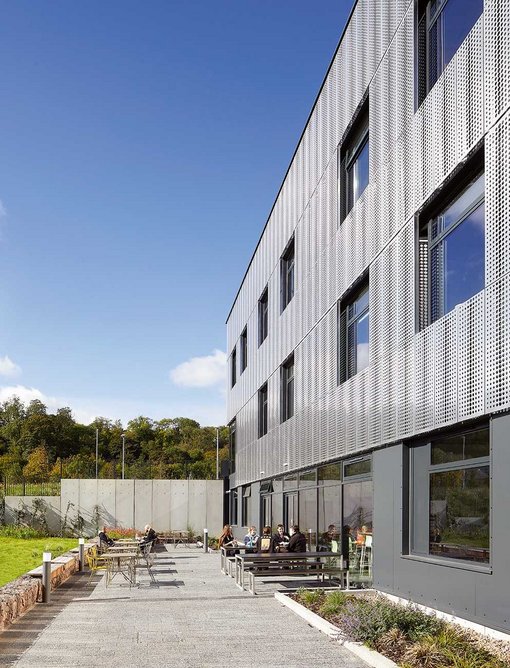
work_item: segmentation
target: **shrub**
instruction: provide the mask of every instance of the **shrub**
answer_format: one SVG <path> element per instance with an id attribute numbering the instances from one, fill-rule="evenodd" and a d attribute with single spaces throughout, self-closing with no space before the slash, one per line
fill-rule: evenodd
<path id="1" fill-rule="evenodd" d="M 376 649 L 387 657 L 396 662 L 398 662 L 404 654 L 408 646 L 408 641 L 404 633 L 400 629 L 394 628 L 385 633 L 376 641 L 375 646 Z"/>
<path id="2" fill-rule="evenodd" d="M 316 605 L 321 604 L 325 596 L 323 590 L 309 590 L 304 588 L 300 588 L 297 592 L 296 597 L 299 602 L 306 606 L 312 606 Z"/>
<path id="3" fill-rule="evenodd" d="M 132 528 L 114 527 L 107 527 L 106 532 L 109 537 L 113 539 L 131 538 L 135 537 L 137 533 L 136 529 Z"/>
<path id="4" fill-rule="evenodd" d="M 325 596 L 325 599 L 320 608 L 320 614 L 326 618 L 337 614 L 345 604 L 347 600 L 347 597 L 345 593 L 340 591 L 336 591 L 330 593 Z"/>
<path id="5" fill-rule="evenodd" d="M 434 638 L 430 636 L 426 636 L 409 646 L 404 655 L 403 660 L 415 668 L 443 668 L 449 664 L 444 654 L 438 646 Z"/>
<path id="6" fill-rule="evenodd" d="M 44 537 L 40 532 L 35 529 L 31 527 L 20 525 L 7 525 L 5 526 L 0 526 L 0 536 L 21 539 L 31 539 L 35 538 Z"/>

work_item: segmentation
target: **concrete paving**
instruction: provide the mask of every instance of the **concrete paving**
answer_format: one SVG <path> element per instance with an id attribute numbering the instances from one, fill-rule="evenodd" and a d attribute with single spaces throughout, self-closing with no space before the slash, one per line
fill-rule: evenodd
<path id="1" fill-rule="evenodd" d="M 130 588 L 117 577 L 107 589 L 103 577 L 97 576 L 88 584 L 88 574 L 77 574 L 55 592 L 51 606 L 38 605 L 8 630 L 0 635 L 0 665 L 13 665 L 22 668 L 40 668 L 82 666 L 169 666 L 193 668 L 215 666 L 238 667 L 242 665 L 295 668 L 315 667 L 366 668 L 365 663 L 296 616 L 273 598 L 273 591 L 282 588 L 282 583 L 261 584 L 259 596 L 254 596 L 239 589 L 232 579 L 220 573 L 219 555 L 181 547 L 167 546 L 157 554 L 154 570 L 158 585 L 154 587 L 145 573 L 139 577 L 140 587 Z"/>

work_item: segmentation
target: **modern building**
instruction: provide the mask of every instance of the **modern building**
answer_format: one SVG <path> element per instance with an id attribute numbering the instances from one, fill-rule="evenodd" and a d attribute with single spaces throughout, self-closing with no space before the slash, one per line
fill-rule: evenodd
<path id="1" fill-rule="evenodd" d="M 510 4 L 505 0 L 358 0 L 355 4 L 228 317 L 228 413 L 231 427 L 230 520 L 239 535 L 250 525 L 299 524 L 312 546 L 337 545 L 348 559 L 354 580 L 500 630 L 510 631 Z"/>

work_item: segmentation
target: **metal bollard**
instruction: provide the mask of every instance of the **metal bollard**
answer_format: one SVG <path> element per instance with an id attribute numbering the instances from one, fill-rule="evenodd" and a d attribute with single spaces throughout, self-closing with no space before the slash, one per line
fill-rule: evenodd
<path id="1" fill-rule="evenodd" d="M 85 540 L 82 536 L 80 539 L 79 537 L 79 572 L 82 572 L 84 568 L 84 544 Z"/>
<path id="2" fill-rule="evenodd" d="M 52 556 L 50 552 L 43 552 L 43 572 L 42 583 L 43 587 L 42 596 L 42 603 L 51 603 L 51 562 Z"/>
<path id="3" fill-rule="evenodd" d="M 208 529 L 206 528 L 204 528 L 204 541 L 203 539 L 204 547 L 204 552 L 207 553 L 208 553 Z"/>

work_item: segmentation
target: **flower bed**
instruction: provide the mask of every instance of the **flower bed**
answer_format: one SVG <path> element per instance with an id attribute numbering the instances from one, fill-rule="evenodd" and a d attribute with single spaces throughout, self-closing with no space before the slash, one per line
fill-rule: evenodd
<path id="1" fill-rule="evenodd" d="M 350 640 L 361 642 L 382 654 L 404 668 L 508 668 L 510 664 L 510 643 L 493 640 L 426 614 L 411 605 L 403 606 L 391 602 L 382 595 L 371 592 L 364 594 L 350 594 L 340 591 L 306 590 L 298 590 L 293 599 L 339 628 Z"/>

